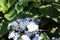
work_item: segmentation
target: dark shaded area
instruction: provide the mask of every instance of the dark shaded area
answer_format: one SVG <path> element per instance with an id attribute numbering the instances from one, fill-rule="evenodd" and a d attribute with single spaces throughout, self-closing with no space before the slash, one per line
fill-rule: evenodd
<path id="1" fill-rule="evenodd" d="M 60 32 L 60 24 L 56 22 L 51 19 L 49 20 L 49 22 L 45 25 L 43 27 L 40 27 L 40 29 L 43 29 L 44 31 L 41 31 L 47 33 L 48 37 L 50 38 L 50 40 L 52 40 L 51 38 L 53 37 L 59 38 L 60 37 L 59 32 Z M 58 27 L 58 29 L 54 33 L 50 33 L 51 30 L 52 30 L 52 28 L 55 28 Z M 47 30 L 45 31 L 45 30 Z"/>
<path id="2" fill-rule="evenodd" d="M 59 25 L 60 27 L 60 24 L 56 22 L 51 19 L 50 19 L 48 23 L 42 27 L 40 28 L 46 30 L 47 30 L 57 27 L 59 27 L 60 29 Z"/>

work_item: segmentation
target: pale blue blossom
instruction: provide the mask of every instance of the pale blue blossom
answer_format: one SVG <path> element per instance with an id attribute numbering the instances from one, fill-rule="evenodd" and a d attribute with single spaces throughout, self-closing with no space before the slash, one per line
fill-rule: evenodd
<path id="1" fill-rule="evenodd" d="M 39 36 L 39 34 L 36 34 L 34 38 L 32 39 L 35 40 L 42 40 L 42 38 L 43 37 Z"/>
<path id="2" fill-rule="evenodd" d="M 26 24 L 25 22 L 21 22 L 19 25 L 22 32 L 23 31 L 25 30 L 27 25 Z"/>
<path id="3" fill-rule="evenodd" d="M 13 31 L 9 34 L 8 39 L 12 39 L 11 38 L 14 40 L 17 40 L 19 36 L 18 32 Z"/>
<path id="4" fill-rule="evenodd" d="M 25 35 L 22 35 L 21 38 L 21 40 L 30 40 L 29 36 Z"/>
<path id="5" fill-rule="evenodd" d="M 20 19 L 15 20 L 19 23 L 24 21 L 24 19 L 20 18 Z"/>
<path id="6" fill-rule="evenodd" d="M 30 21 L 32 19 L 28 17 L 23 20 L 25 21 Z"/>
<path id="7" fill-rule="evenodd" d="M 15 21 L 14 21 L 10 23 L 9 22 L 7 29 L 9 30 L 12 26 L 12 29 L 15 29 L 18 25 L 19 24 Z"/>
<path id="8" fill-rule="evenodd" d="M 25 31 L 25 35 L 29 36 L 30 37 L 31 37 L 33 33 L 29 32 L 30 31 Z"/>

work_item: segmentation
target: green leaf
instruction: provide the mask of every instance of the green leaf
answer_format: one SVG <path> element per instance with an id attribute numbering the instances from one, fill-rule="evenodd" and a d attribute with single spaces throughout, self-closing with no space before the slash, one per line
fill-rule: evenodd
<path id="1" fill-rule="evenodd" d="M 41 2 L 41 0 L 30 0 L 36 2 Z"/>
<path id="2" fill-rule="evenodd" d="M 60 3 L 60 0 L 55 0 L 55 2 Z"/>
<path id="3" fill-rule="evenodd" d="M 56 2 L 60 3 L 60 0 L 45 0 L 48 2 Z"/>
<path id="4" fill-rule="evenodd" d="M 42 36 L 43 40 L 50 40 L 47 34 L 43 32 L 42 34 L 41 32 L 41 38 Z"/>
<path id="5" fill-rule="evenodd" d="M 10 9 L 10 12 L 4 15 L 5 18 L 10 21 L 17 18 L 17 14 L 15 10 L 16 9 L 12 9 L 11 11 Z"/>
<path id="6" fill-rule="evenodd" d="M 34 2 L 33 5 L 35 8 L 39 8 L 41 3 Z"/>
<path id="7" fill-rule="evenodd" d="M 54 2 L 56 0 L 45 0 L 48 2 Z"/>
<path id="8" fill-rule="evenodd" d="M 60 24 L 60 17 L 59 15 L 57 19 L 59 24 Z"/>
<path id="9" fill-rule="evenodd" d="M 7 28 L 8 22 L 6 21 L 2 23 L 2 25 L 0 33 L 0 37 L 2 37 L 4 35 L 8 32 Z"/>
<path id="10" fill-rule="evenodd" d="M 43 17 L 41 17 L 41 27 L 45 25 L 49 22 L 49 18 Z"/>
<path id="11" fill-rule="evenodd" d="M 60 24 L 60 16 L 56 17 L 58 18 L 53 18 L 51 19 L 58 23 Z"/>
<path id="12" fill-rule="evenodd" d="M 8 0 L 8 4 L 7 5 L 9 9 L 17 0 L 11 0 L 13 1 L 9 0 Z"/>
<path id="13" fill-rule="evenodd" d="M 18 39 L 19 40 L 21 40 L 21 36 L 25 33 L 21 32 L 23 33 L 19 33 L 20 35 Z"/>
<path id="14" fill-rule="evenodd" d="M 60 13 L 60 6 L 54 6 L 55 7 Z"/>
<path id="15" fill-rule="evenodd" d="M 18 0 L 11 0 L 13 1 L 9 0 L 0 0 L 0 12 L 1 10 L 4 14 L 14 3 Z"/>
<path id="16" fill-rule="evenodd" d="M 23 6 L 22 6 L 18 3 L 15 4 L 15 8 L 17 12 L 18 13 L 19 13 L 23 11 Z"/>
<path id="17" fill-rule="evenodd" d="M 1 32 L 2 23 L 1 21 L 0 26 L 0 30 Z"/>
<path id="18" fill-rule="evenodd" d="M 51 33 L 55 33 L 56 29 L 57 28 L 51 28 L 53 29 L 49 32 Z"/>
<path id="19" fill-rule="evenodd" d="M 7 10 L 7 6 L 6 3 L 7 5 L 7 0 L 0 0 L 0 11 L 2 11 L 3 13 Z"/>
<path id="20" fill-rule="evenodd" d="M 58 19 L 56 18 L 52 18 L 52 20 L 55 20 L 53 21 L 58 22 Z"/>
<path id="21" fill-rule="evenodd" d="M 49 5 L 44 5 L 46 6 L 42 5 L 40 8 L 41 15 L 47 17 L 47 16 L 51 18 L 55 18 L 59 16 L 60 14 L 54 7 L 48 4 Z"/>

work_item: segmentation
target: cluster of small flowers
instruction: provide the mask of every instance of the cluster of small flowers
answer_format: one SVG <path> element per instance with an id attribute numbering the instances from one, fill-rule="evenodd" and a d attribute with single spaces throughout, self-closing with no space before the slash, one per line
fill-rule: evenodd
<path id="1" fill-rule="evenodd" d="M 10 23 L 9 23 L 7 28 L 8 30 L 12 29 L 12 30 L 9 35 L 8 38 L 8 39 L 13 38 L 13 40 L 17 40 L 20 35 L 19 33 L 24 32 L 24 35 L 21 36 L 21 40 L 31 40 L 30 37 L 33 35 L 35 35 L 35 38 L 34 36 L 32 40 L 43 40 L 42 39 L 41 35 L 40 37 L 38 33 L 38 29 L 39 25 L 38 25 L 40 21 L 40 19 L 27 18 L 24 19 L 20 18 L 21 19 L 17 19 L 17 20 Z"/>

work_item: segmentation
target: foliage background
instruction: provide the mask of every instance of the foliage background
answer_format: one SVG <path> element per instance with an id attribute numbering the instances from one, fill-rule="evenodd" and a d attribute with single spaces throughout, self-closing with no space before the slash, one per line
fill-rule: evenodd
<path id="1" fill-rule="evenodd" d="M 9 31 L 7 30 L 7 26 L 9 22 L 13 21 L 19 18 L 23 18 L 28 17 L 36 18 L 37 20 L 37 18 L 41 19 L 41 21 L 39 25 L 40 25 L 39 28 L 40 26 L 39 30 L 40 34 L 43 38 L 43 40 L 51 40 L 52 37 L 56 37 L 59 38 L 60 34 L 60 0 L 0 0 L 0 40 L 9 40 L 7 39 L 8 37 L 7 38 Z M 22 2 L 19 2 L 20 1 Z"/>

